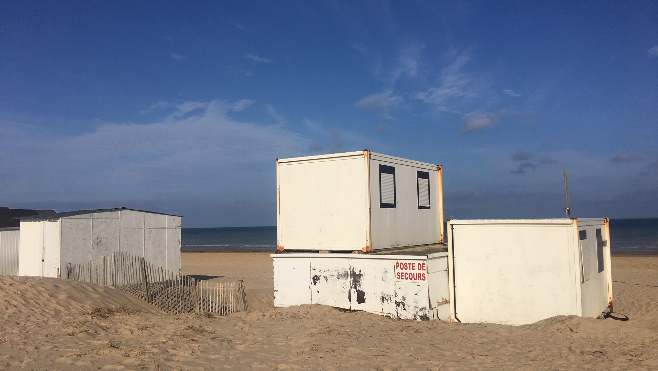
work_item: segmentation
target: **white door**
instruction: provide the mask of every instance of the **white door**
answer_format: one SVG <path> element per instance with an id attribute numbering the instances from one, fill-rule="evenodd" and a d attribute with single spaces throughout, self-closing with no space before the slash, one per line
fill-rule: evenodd
<path id="1" fill-rule="evenodd" d="M 45 221 L 44 225 L 42 263 L 42 277 L 59 277 L 60 257 L 60 230 L 59 221 Z"/>

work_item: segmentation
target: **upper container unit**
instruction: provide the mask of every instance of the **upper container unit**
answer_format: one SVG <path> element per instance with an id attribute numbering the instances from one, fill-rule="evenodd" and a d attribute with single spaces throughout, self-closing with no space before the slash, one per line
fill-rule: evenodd
<path id="1" fill-rule="evenodd" d="M 368 251 L 399 247 L 444 243 L 443 216 L 442 165 L 434 165 L 375 153 L 363 151 L 277 160 L 277 242 L 278 250 L 337 251 Z"/>

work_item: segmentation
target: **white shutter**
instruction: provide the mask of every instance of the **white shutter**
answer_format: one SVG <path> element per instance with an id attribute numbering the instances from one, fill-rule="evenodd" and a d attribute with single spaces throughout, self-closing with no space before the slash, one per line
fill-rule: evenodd
<path id="1" fill-rule="evenodd" d="M 395 205 L 395 175 L 387 173 L 381 173 L 381 182 L 380 186 L 381 192 L 381 203 L 386 204 Z"/>
<path id="2" fill-rule="evenodd" d="M 429 183 L 429 179 L 421 178 L 417 178 L 418 184 L 418 207 L 430 207 Z"/>

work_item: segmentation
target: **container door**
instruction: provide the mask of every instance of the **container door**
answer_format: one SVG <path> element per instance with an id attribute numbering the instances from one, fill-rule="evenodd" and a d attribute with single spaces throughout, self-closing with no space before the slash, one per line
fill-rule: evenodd
<path id="1" fill-rule="evenodd" d="M 42 264 L 42 277 L 58 277 L 60 262 L 60 256 L 59 252 L 60 248 L 60 236 L 59 221 L 46 221 L 44 224 L 43 245 Z"/>
<path id="2" fill-rule="evenodd" d="M 608 285 L 608 273 L 605 269 L 606 265 L 606 251 L 609 247 L 604 224 L 583 223 L 579 223 L 579 242 L 581 254 L 581 297 L 582 315 L 585 317 L 596 317 L 601 314 L 609 304 Z"/>

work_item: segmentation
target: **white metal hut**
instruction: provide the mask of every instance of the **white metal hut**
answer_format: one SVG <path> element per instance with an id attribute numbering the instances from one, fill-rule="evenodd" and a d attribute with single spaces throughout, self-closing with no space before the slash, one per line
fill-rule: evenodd
<path id="1" fill-rule="evenodd" d="M 323 251 L 367 251 L 409 246 L 444 243 L 443 218 L 442 172 L 441 166 L 364 151 L 284 159 L 277 160 L 277 246 L 279 251 L 290 250 Z"/>
<path id="2" fill-rule="evenodd" d="M 451 320 L 463 322 L 485 322 L 518 325 L 531 323 L 557 315 L 574 315 L 586 317 L 597 317 L 608 308 L 612 312 L 612 282 L 611 278 L 609 222 L 607 218 L 594 219 L 539 219 L 517 220 L 452 220 L 448 222 L 449 283 Z"/>
<path id="3" fill-rule="evenodd" d="M 18 275 L 19 257 L 20 225 L 19 217 L 35 215 L 57 213 L 53 210 L 11 209 L 7 207 L 0 207 L 0 275 Z"/>
<path id="4" fill-rule="evenodd" d="M 59 277 L 65 273 L 67 264 L 85 263 L 116 252 L 125 252 L 144 258 L 148 262 L 174 272 L 179 273 L 181 266 L 181 217 L 173 215 L 123 208 L 85 210 L 20 218 L 20 238 L 18 274 L 24 276 Z"/>

